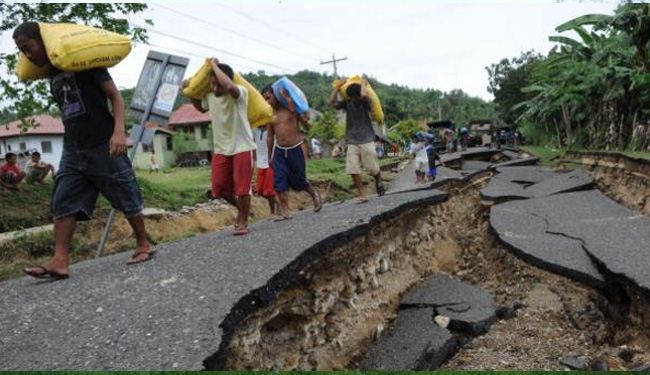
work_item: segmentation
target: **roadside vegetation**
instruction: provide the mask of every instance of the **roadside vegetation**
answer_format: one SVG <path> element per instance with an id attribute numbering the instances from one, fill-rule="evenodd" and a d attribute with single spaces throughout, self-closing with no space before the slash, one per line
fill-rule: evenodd
<path id="1" fill-rule="evenodd" d="M 518 57 L 503 60 L 487 68 L 490 77 L 489 90 L 495 97 L 494 101 L 499 117 L 504 123 L 517 126 L 525 137 L 533 144 L 552 146 L 559 149 L 580 149 L 634 151 L 648 150 L 650 143 L 650 4 L 640 3 L 622 3 L 612 15 L 584 15 L 556 27 L 558 34 L 548 37 L 556 45 L 546 56 L 533 51 L 524 52 Z"/>

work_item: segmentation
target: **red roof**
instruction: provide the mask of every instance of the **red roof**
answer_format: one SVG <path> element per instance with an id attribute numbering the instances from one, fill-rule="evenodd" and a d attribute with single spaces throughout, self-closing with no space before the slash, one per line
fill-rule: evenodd
<path id="1" fill-rule="evenodd" d="M 21 132 L 21 121 L 17 120 L 6 124 L 0 125 L 0 138 L 5 138 L 28 135 L 60 135 L 64 134 L 64 126 L 62 122 L 59 118 L 55 118 L 49 115 L 44 114 L 44 115 L 33 116 L 29 118 L 34 120 L 38 125 L 35 127 L 31 127 L 25 132 Z"/>
<path id="2" fill-rule="evenodd" d="M 186 125 L 209 122 L 211 121 L 208 113 L 203 113 L 199 111 L 191 104 L 184 104 L 171 114 L 168 125 L 172 127 Z"/>

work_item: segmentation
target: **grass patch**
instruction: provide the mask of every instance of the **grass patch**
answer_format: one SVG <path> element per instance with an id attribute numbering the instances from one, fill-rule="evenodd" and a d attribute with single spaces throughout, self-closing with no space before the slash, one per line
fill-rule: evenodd
<path id="1" fill-rule="evenodd" d="M 626 155 L 635 158 L 639 158 L 643 159 L 650 160 L 650 152 L 637 151 L 635 152 L 624 152 L 622 153 Z"/>
<path id="2" fill-rule="evenodd" d="M 211 181 L 211 172 L 209 168 L 194 167 L 196 168 L 175 168 L 163 173 L 150 173 L 146 171 L 137 171 L 136 175 L 147 207 L 154 207 L 172 211 L 178 210 L 184 206 L 192 206 L 205 200 L 205 192 L 210 189 Z M 0 194 L 0 233 L 24 229 L 51 223 L 50 200 L 53 184 L 52 179 L 47 179 L 45 184 L 30 185 L 22 184 L 20 192 L 9 192 Z M 341 200 L 350 198 L 353 194 L 354 187 L 351 177 L 345 173 L 345 158 L 326 158 L 317 160 L 309 160 L 307 164 L 307 174 L 310 181 L 319 184 L 333 183 L 334 199 Z M 106 215 L 110 208 L 109 203 L 100 195 L 94 215 L 96 217 Z M 386 158 L 379 161 L 381 166 L 395 162 L 397 158 Z M 364 184 L 369 184 L 372 180 L 367 174 L 363 174 Z"/>
<path id="3" fill-rule="evenodd" d="M 155 207 L 167 210 L 175 210 L 179 209 L 183 206 L 192 206 L 198 203 L 205 201 L 205 192 L 211 187 L 211 173 L 209 168 L 175 168 L 166 173 L 151 173 L 140 171 L 137 173 L 138 177 L 138 181 L 147 207 Z"/>
<path id="4" fill-rule="evenodd" d="M 53 181 L 48 178 L 44 184 L 21 184 L 21 191 L 13 192 L 4 192 L 0 193 L 0 233 L 18 230 L 51 223 L 50 202 L 50 198 L 53 185 Z"/>
<path id="5" fill-rule="evenodd" d="M 556 162 L 556 159 L 564 154 L 563 150 L 558 149 L 548 146 L 521 146 L 520 148 L 523 150 L 540 158 L 540 164 L 546 166 L 555 166 Z"/>
<path id="6" fill-rule="evenodd" d="M 354 188 L 352 178 L 345 171 L 346 158 L 325 158 L 317 160 L 310 160 L 307 164 L 307 173 L 309 181 L 316 183 L 332 183 L 340 189 L 350 193 Z M 402 159 L 396 158 L 384 158 L 379 161 L 380 166 L 391 164 Z M 362 177 L 364 185 L 368 185 L 372 182 L 372 178 L 367 173 L 363 173 Z M 339 193 L 336 197 L 338 199 L 348 199 L 354 195 L 352 193 L 348 194 Z M 387 175 L 388 173 L 382 172 L 382 176 Z"/>

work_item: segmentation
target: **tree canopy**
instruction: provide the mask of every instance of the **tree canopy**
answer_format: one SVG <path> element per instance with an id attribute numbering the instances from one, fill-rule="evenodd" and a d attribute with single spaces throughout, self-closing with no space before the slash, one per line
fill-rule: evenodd
<path id="1" fill-rule="evenodd" d="M 613 15 L 584 15 L 558 26 L 556 30 L 560 35 L 549 36 L 549 40 L 557 43 L 556 47 L 543 57 L 522 55 L 526 59 L 501 75 L 499 69 L 501 63 L 488 68 L 496 85 L 492 86 L 500 115 L 511 120 L 517 115 L 515 122 L 533 124 L 536 128 L 550 134 L 559 146 L 614 149 L 633 148 L 639 145 L 633 135 L 636 124 L 650 123 L 650 4 L 625 3 L 620 5 Z M 569 37 L 563 33 L 573 31 L 577 37 Z M 517 88 L 522 93 L 517 101 L 516 94 Z M 507 107 L 501 107 L 499 103 L 507 103 Z"/>
<path id="2" fill-rule="evenodd" d="M 0 2 L 0 32 L 6 32 L 12 30 L 21 23 L 26 21 L 47 22 L 60 22 L 81 23 L 96 27 L 131 36 L 133 40 L 145 42 L 147 38 L 146 30 L 129 24 L 127 17 L 146 10 L 148 5 L 141 3 L 11 3 Z M 0 75 L 0 96 L 8 104 L 5 110 L 17 118 L 24 118 L 37 114 L 49 111 L 53 104 L 49 94 L 48 88 L 45 81 L 17 82 L 14 75 L 14 69 L 17 62 L 18 51 L 12 54 L 0 54 L 0 70 L 7 74 Z M 151 20 L 147 20 L 147 24 L 151 24 Z"/>

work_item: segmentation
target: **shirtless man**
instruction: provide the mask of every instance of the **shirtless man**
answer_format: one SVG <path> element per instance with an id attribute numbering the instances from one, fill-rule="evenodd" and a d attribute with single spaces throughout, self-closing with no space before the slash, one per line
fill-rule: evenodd
<path id="1" fill-rule="evenodd" d="M 283 107 L 276 98 L 271 87 L 267 86 L 262 90 L 262 94 L 267 101 L 274 109 L 275 119 L 268 127 L 267 142 L 268 152 L 271 156 L 274 173 L 274 188 L 278 194 L 280 207 L 277 221 L 291 219 L 290 209 L 288 201 L 288 192 L 290 188 L 297 191 L 306 191 L 312 198 L 315 212 L 319 212 L 322 207 L 320 195 L 306 179 L 306 166 L 305 157 L 301 146 L 303 142 L 299 129 L 299 122 L 308 126 L 308 120 L 306 115 L 297 115 L 292 101 L 286 96 L 289 108 Z"/>

